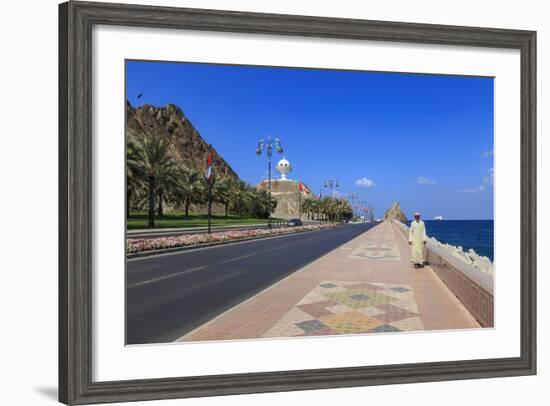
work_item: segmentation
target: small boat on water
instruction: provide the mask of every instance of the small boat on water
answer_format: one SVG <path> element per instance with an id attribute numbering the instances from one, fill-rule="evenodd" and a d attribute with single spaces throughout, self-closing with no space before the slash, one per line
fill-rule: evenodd
<path id="1" fill-rule="evenodd" d="M 443 217 L 441 216 L 436 216 L 435 215 L 434 220 L 443 220 Z"/>

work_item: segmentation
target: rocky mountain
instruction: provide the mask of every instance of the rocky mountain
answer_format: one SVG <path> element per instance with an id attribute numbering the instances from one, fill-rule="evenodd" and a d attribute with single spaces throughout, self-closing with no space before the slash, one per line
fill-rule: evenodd
<path id="1" fill-rule="evenodd" d="M 384 216 L 384 220 L 397 220 L 405 224 L 407 223 L 407 219 L 400 206 L 399 202 L 394 202 L 391 207 L 391 208 L 387 210 Z"/>
<path id="2" fill-rule="evenodd" d="M 173 104 L 169 104 L 164 107 L 156 107 L 148 104 L 135 108 L 127 102 L 126 110 L 127 126 L 127 131 L 133 131 L 137 134 L 148 134 L 163 138 L 173 145 L 176 157 L 185 167 L 202 171 L 206 171 L 206 162 L 209 146 L 179 107 Z M 238 179 L 239 177 L 226 161 L 220 155 L 214 148 L 213 152 L 214 170 L 215 176 L 228 176 Z"/>

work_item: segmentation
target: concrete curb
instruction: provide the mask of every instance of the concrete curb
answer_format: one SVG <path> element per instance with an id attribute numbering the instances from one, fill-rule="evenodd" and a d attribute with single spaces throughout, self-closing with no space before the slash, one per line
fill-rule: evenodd
<path id="1" fill-rule="evenodd" d="M 269 235 L 245 238 L 226 241 L 220 241 L 200 244 L 178 247 L 163 249 L 142 251 L 142 252 L 126 254 L 126 259 L 131 259 L 144 257 L 190 250 L 214 246 L 231 244 L 249 241 L 269 238 L 273 238 L 295 234 L 315 232 L 331 229 L 335 227 L 321 228 L 323 229 L 291 232 Z"/>

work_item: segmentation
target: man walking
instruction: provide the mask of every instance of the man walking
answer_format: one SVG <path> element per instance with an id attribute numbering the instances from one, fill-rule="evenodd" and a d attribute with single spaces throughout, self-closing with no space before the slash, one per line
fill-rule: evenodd
<path id="1" fill-rule="evenodd" d="M 411 259 L 413 263 L 415 268 L 423 267 L 424 259 L 423 257 L 424 247 L 427 241 L 426 231 L 424 222 L 420 218 L 420 213 L 416 212 L 414 215 L 414 219 L 411 223 L 409 231 L 409 237 L 408 241 L 411 248 Z"/>

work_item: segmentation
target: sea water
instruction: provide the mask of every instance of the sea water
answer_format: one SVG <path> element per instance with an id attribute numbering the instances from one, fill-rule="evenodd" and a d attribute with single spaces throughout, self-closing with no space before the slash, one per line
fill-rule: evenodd
<path id="1" fill-rule="evenodd" d="M 494 220 L 424 220 L 428 236 L 433 237 L 441 242 L 457 246 L 462 246 L 464 251 L 472 249 L 479 255 L 488 257 L 492 262 L 494 259 Z"/>

